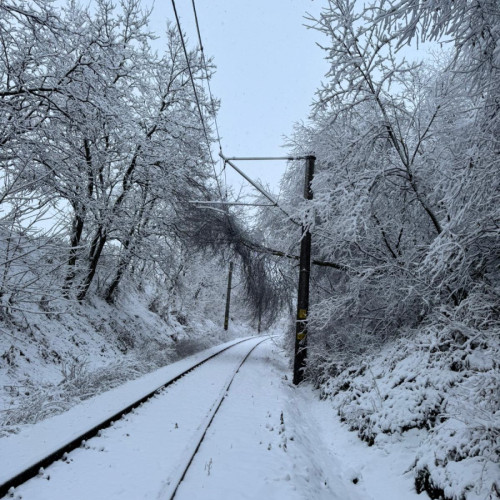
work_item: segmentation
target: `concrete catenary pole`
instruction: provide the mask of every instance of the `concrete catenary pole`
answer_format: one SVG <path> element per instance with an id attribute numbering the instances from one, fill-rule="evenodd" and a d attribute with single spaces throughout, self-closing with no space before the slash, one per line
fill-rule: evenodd
<path id="1" fill-rule="evenodd" d="M 299 264 L 299 279 L 297 305 L 296 328 L 293 378 L 293 382 L 296 386 L 303 380 L 307 354 L 307 323 L 309 303 L 309 285 L 311 265 L 311 235 L 307 227 L 302 226 L 302 231 L 301 248 Z M 308 200 L 313 200 L 313 195 L 311 185 L 314 175 L 314 170 L 315 156 L 306 156 L 304 198 Z"/>

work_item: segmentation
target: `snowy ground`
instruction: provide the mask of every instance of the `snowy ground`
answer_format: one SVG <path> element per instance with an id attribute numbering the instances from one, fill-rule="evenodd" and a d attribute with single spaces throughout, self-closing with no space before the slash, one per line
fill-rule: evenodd
<path id="1" fill-rule="evenodd" d="M 186 325 L 179 324 L 174 317 L 163 318 L 149 309 L 150 295 L 127 294 L 114 306 L 96 297 L 85 303 L 76 305 L 64 315 L 33 314 L 18 324 L 3 325 L 0 329 L 0 436 L 17 431 L 19 425 L 36 423 L 58 413 L 64 412 L 81 401 L 196 352 L 241 336 L 248 335 L 247 328 L 235 321 L 231 322 L 229 331 L 224 331 L 221 324 L 215 324 L 208 319 L 202 321 L 197 319 L 197 311 L 193 311 L 194 320 Z"/>
<path id="2" fill-rule="evenodd" d="M 390 455 L 382 448 L 368 447 L 340 423 L 330 402 L 319 400 L 309 385 L 297 388 L 290 383 L 289 371 L 281 349 L 270 341 L 261 345 L 242 368 L 209 431 L 178 493 L 178 499 L 270 499 L 409 500 L 423 498 L 414 491 L 412 476 L 404 473 L 411 463 L 411 453 L 403 446 L 395 446 L 397 452 Z"/>
<path id="3" fill-rule="evenodd" d="M 423 497 L 413 491 L 413 477 L 405 472 L 411 464 L 411 439 L 398 443 L 369 447 L 339 423 L 331 403 L 319 400 L 309 386 L 294 388 L 287 376 L 289 372 L 282 350 L 271 339 L 258 346 L 237 375 L 176 495 L 177 499 L 272 499 L 409 500 Z M 251 346 L 249 341 L 233 348 L 183 378 L 154 399 L 87 442 L 86 446 L 71 453 L 66 460 L 55 463 L 42 474 L 16 490 L 14 497 L 26 499 L 114 499 L 169 498 L 170 483 L 182 467 L 202 423 L 216 400 L 223 394 L 228 380 Z M 10 458 L 6 455 L 8 448 L 4 445 L 0 457 L 2 464 Z M 0 450 L 8 439 L 0 439 Z"/>

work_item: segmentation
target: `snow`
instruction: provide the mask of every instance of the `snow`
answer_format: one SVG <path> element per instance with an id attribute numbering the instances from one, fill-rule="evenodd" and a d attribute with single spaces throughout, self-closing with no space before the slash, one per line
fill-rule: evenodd
<path id="1" fill-rule="evenodd" d="M 423 498 L 415 492 L 413 476 L 410 470 L 413 464 L 415 450 L 423 434 L 419 431 L 411 431 L 403 436 L 385 436 L 377 441 L 375 445 L 370 447 L 367 443 L 359 440 L 355 433 L 349 431 L 346 425 L 340 422 L 339 418 L 333 414 L 334 410 L 330 401 L 320 401 L 315 394 L 306 388 L 299 388 L 304 404 L 310 413 L 314 415 L 321 435 L 325 444 L 338 459 L 340 475 L 344 481 L 356 481 L 356 488 L 361 497 L 366 500 L 411 500 Z"/>
<path id="2" fill-rule="evenodd" d="M 320 401 L 310 386 L 293 387 L 287 375 L 290 371 L 282 349 L 271 338 L 258 346 L 238 372 L 195 457 L 176 495 L 177 499 L 266 499 L 397 500 L 418 498 L 413 488 L 413 478 L 403 473 L 409 468 L 411 455 L 402 443 L 392 442 L 369 447 L 339 422 L 331 401 Z M 173 482 L 197 443 L 198 436 L 238 365 L 252 346 L 262 341 L 262 336 L 235 346 L 184 377 L 77 449 L 17 489 L 14 495 L 25 499 L 123 499 L 170 498 Z M 45 447 L 50 438 L 74 431 L 70 426 L 81 425 L 99 408 L 101 412 L 143 390 L 192 361 L 184 360 L 82 403 L 66 413 L 37 424 L 18 435 L 0 439 L 2 463 L 19 462 L 21 456 L 34 455 L 34 449 L 41 451 L 44 433 Z M 206 351 L 195 356 L 207 356 Z"/>
<path id="3" fill-rule="evenodd" d="M 330 401 L 321 401 L 309 385 L 294 387 L 287 376 L 289 369 L 280 348 L 269 342 L 259 347 L 249 361 L 243 366 L 206 437 L 178 493 L 179 500 L 194 498 L 213 499 L 227 498 L 244 499 L 264 498 L 269 499 L 410 500 L 423 498 L 414 491 L 412 475 L 405 473 L 413 461 L 411 441 L 391 443 L 390 449 L 383 446 L 370 447 L 361 441 L 340 422 Z"/>
<path id="4" fill-rule="evenodd" d="M 227 332 L 208 318 L 202 321 L 197 317 L 198 311 L 193 311 L 189 324 L 181 325 L 172 317 L 165 320 L 150 310 L 151 294 L 132 293 L 123 295 L 117 304 L 111 305 L 95 296 L 85 303 L 76 305 L 64 315 L 56 318 L 38 314 L 30 318 L 28 330 L 16 329 L 12 325 L 0 335 L 0 435 L 18 431 L 20 424 L 32 424 L 68 409 L 81 401 L 206 348 L 249 334 L 238 322 L 232 321 Z"/>
<path id="5" fill-rule="evenodd" d="M 0 456 L 3 464 L 0 473 L 0 484 L 37 462 L 45 456 L 58 449 L 118 412 L 123 408 L 133 403 L 180 374 L 191 366 L 232 345 L 242 340 L 240 339 L 217 346 L 196 354 L 124 384 L 118 387 L 87 400 L 64 413 L 50 418 L 31 426 L 26 426 L 20 433 L 0 439 Z"/>
<path id="6" fill-rule="evenodd" d="M 307 403 L 284 376 L 289 371 L 279 350 L 270 341 L 258 348 L 238 374 L 192 465 L 178 491 L 178 500 L 197 498 L 211 499 L 224 498 L 253 499 L 257 498 L 276 499 L 339 499 L 347 500 L 359 498 L 353 485 L 345 484 L 337 472 L 338 462 L 325 447 L 315 425 L 308 414 L 303 413 Z"/>
<path id="7" fill-rule="evenodd" d="M 457 337 L 456 330 L 429 328 L 417 332 L 413 337 L 389 343 L 378 353 L 365 357 L 361 363 L 354 362 L 335 377 L 331 377 L 321 386 L 322 396 L 330 400 L 347 427 L 363 440 L 394 455 L 406 448 L 408 453 L 407 466 L 417 488 L 432 494 L 433 498 L 447 498 L 455 500 L 481 500 L 498 498 L 498 483 L 500 472 L 498 457 L 499 445 L 499 417 L 498 400 L 499 376 L 496 360 L 499 352 L 498 337 L 489 332 L 474 332 L 471 342 L 465 337 L 450 349 L 450 340 Z"/>

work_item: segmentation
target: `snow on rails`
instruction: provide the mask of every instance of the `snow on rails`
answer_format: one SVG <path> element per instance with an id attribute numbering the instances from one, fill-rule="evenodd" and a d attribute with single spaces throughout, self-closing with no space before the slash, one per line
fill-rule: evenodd
<path id="1" fill-rule="evenodd" d="M 90 448 L 89 439 L 103 435 L 104 430 L 113 429 L 136 413 L 138 408 L 146 402 L 158 401 L 164 390 L 188 374 L 193 373 L 217 357 L 219 361 L 225 360 L 218 369 L 208 369 L 205 384 L 215 374 L 214 380 L 205 391 L 208 405 L 202 414 L 202 422 L 194 423 L 196 431 L 179 439 L 189 442 L 178 445 L 183 452 L 173 472 L 161 488 L 161 498 L 172 499 L 176 492 L 204 438 L 206 432 L 222 403 L 236 374 L 255 348 L 267 338 L 249 337 L 224 344 L 199 353 L 98 396 L 62 414 L 42 422 L 19 434 L 0 440 L 0 455 L 4 457 L 0 477 L 0 498 L 9 493 L 13 494 L 18 486 L 23 485 L 23 489 L 29 485 L 28 480 L 36 476 L 48 479 L 41 489 L 37 488 L 37 497 L 46 498 L 42 490 L 47 489 L 47 498 L 56 498 L 48 491 L 56 484 L 57 464 L 73 463 L 73 455 L 80 453 L 78 460 L 83 460 L 81 453 Z M 174 401 L 181 402 L 189 398 L 204 399 L 187 388 L 185 394 L 186 398 L 179 397 Z M 139 438 L 139 447 L 144 445 L 139 456 L 143 458 L 147 452 L 147 439 Z M 171 409 L 159 407 L 160 421 L 166 422 L 166 414 Z M 154 423 L 150 426 L 145 422 L 141 427 L 154 429 Z M 101 445 L 97 451 L 104 451 L 105 447 Z M 152 443 L 159 441 L 153 437 Z M 217 376 L 223 380 L 216 381 Z M 131 454 L 138 450 L 130 450 Z"/>

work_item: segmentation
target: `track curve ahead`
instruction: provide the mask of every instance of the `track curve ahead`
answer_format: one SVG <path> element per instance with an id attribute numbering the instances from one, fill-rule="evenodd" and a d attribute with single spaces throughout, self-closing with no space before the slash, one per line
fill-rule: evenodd
<path id="1" fill-rule="evenodd" d="M 247 339 L 231 345 L 192 366 L 165 384 L 163 388 L 154 391 L 87 432 L 87 436 L 80 436 L 69 443 L 66 449 L 61 448 L 23 473 L 16 476 L 13 481 L 3 483 L 1 495 L 5 495 L 13 486 L 18 486 L 13 494 L 15 498 L 21 495 L 23 499 L 46 499 L 131 498 L 157 498 L 160 490 L 170 490 L 175 481 L 174 477 L 180 478 L 183 474 L 178 473 L 187 457 L 188 462 L 208 415 L 213 419 L 214 409 L 221 405 L 223 397 L 240 366 L 255 347 L 266 339 L 260 338 Z"/>

